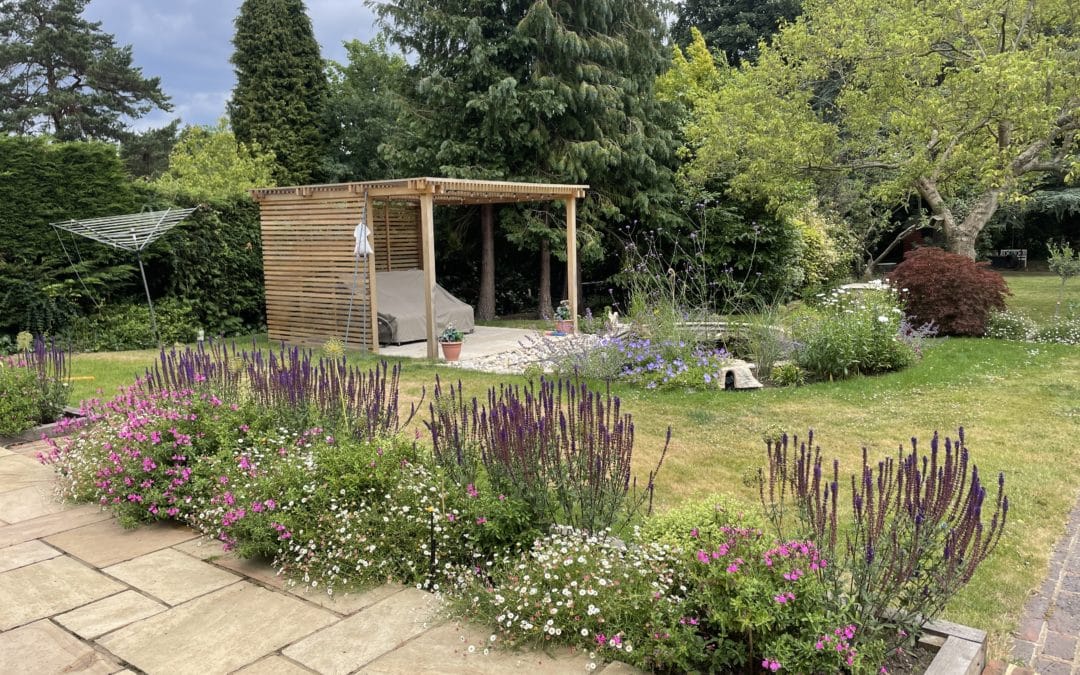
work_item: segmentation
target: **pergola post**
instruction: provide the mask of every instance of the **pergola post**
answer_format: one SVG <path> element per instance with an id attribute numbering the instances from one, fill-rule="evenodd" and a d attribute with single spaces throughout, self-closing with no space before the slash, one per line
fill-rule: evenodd
<path id="1" fill-rule="evenodd" d="M 433 213 L 434 203 L 433 194 L 430 186 L 420 195 L 422 261 L 424 273 L 424 298 L 426 315 L 427 335 L 427 355 L 430 360 L 438 359 L 438 347 L 436 335 L 435 290 L 436 281 L 435 268 L 434 235 L 434 224 Z"/>
<path id="2" fill-rule="evenodd" d="M 566 235 L 567 257 L 567 293 L 574 330 L 576 334 L 578 328 L 577 265 L 576 226 L 576 196 L 570 196 L 565 200 L 566 210 Z"/>

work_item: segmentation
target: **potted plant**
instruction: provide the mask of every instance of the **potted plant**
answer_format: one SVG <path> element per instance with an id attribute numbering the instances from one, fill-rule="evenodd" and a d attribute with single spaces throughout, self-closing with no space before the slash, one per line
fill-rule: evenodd
<path id="1" fill-rule="evenodd" d="M 570 334 L 574 333 L 574 324 L 568 299 L 563 300 L 555 310 L 555 330 L 560 333 L 565 334 Z"/>
<path id="2" fill-rule="evenodd" d="M 437 338 L 441 344 L 444 357 L 446 361 L 456 361 L 460 358 L 460 353 L 463 340 L 463 333 L 450 322 L 440 334 Z"/>

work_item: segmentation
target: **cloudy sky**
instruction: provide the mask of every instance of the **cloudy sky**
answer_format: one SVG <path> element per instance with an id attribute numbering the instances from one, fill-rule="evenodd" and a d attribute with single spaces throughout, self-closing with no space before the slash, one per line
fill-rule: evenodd
<path id="1" fill-rule="evenodd" d="M 134 65 L 141 67 L 144 75 L 160 77 L 163 91 L 171 97 L 175 109 L 170 113 L 155 111 L 132 124 L 136 128 L 158 127 L 177 117 L 189 124 L 213 124 L 222 116 L 235 79 L 231 63 L 233 23 L 242 0 L 91 0 L 84 15 L 89 20 L 101 22 L 101 30 L 115 36 L 118 45 L 132 45 Z M 305 0 L 324 57 L 344 61 L 342 42 L 354 38 L 368 40 L 375 35 L 374 16 L 361 0 Z"/>

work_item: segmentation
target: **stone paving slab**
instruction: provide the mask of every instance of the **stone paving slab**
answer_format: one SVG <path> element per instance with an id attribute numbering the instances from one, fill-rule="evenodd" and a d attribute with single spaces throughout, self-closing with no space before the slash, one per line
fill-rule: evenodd
<path id="1" fill-rule="evenodd" d="M 0 573 L 42 561 L 59 556 L 60 552 L 36 540 L 32 540 L 11 546 L 0 550 Z"/>
<path id="2" fill-rule="evenodd" d="M 232 675 L 309 675 L 314 672 L 287 659 L 278 655 L 274 655 L 259 661 L 237 671 Z"/>
<path id="3" fill-rule="evenodd" d="M 51 673 L 83 673 L 91 675 L 107 675 L 118 670 L 120 666 L 108 660 L 88 645 L 77 639 L 47 620 L 41 620 L 17 629 L 0 634 L 0 673 L 10 674 Z"/>
<path id="4" fill-rule="evenodd" d="M 85 505 L 72 508 L 62 512 L 0 527 L 0 548 L 37 539 L 90 524 L 111 519 L 111 515 L 102 511 L 99 507 L 92 505 Z"/>
<path id="5" fill-rule="evenodd" d="M 152 616 L 168 609 L 168 606 L 151 599 L 135 591 L 128 590 L 55 617 L 55 621 L 68 630 L 85 639 L 92 639 L 139 620 Z"/>
<path id="6" fill-rule="evenodd" d="M 98 572 L 66 556 L 62 556 L 19 568 L 0 574 L 0 630 L 7 630 L 26 623 L 67 611 L 124 590 L 122 585 Z"/>
<path id="7" fill-rule="evenodd" d="M 276 573 L 275 569 L 268 562 L 239 558 L 229 553 L 223 553 L 219 544 L 217 548 L 219 556 L 211 558 L 213 564 L 251 578 L 275 589 L 284 590 L 286 585 L 286 579 Z M 211 541 L 210 546 L 215 545 Z"/>
<path id="8" fill-rule="evenodd" d="M 157 523 L 132 529 L 124 529 L 111 518 L 45 538 L 47 543 L 97 567 L 105 567 L 171 546 L 198 536 L 196 532 L 185 526 L 169 523 Z"/>
<path id="9" fill-rule="evenodd" d="M 7 523 L 11 524 L 65 511 L 68 507 L 57 499 L 51 482 L 33 485 L 5 492 L 0 492 L 0 514 Z"/>
<path id="10" fill-rule="evenodd" d="M 354 614 L 406 589 L 406 587 L 398 584 L 387 583 L 373 588 L 357 591 L 332 595 L 302 586 L 294 586 L 288 589 L 291 594 L 317 604 L 324 608 L 346 616 Z"/>
<path id="11" fill-rule="evenodd" d="M 14 453 L 0 457 L 0 493 L 7 492 L 27 487 L 39 485 L 53 485 L 55 478 L 54 470 L 31 458 Z"/>
<path id="12" fill-rule="evenodd" d="M 171 548 L 167 548 L 102 569 L 105 573 L 170 605 L 176 605 L 239 581 L 240 577 Z"/>
<path id="13" fill-rule="evenodd" d="M 454 623 L 448 623 L 428 631 L 401 647 L 385 655 L 361 669 L 362 673 L 400 674 L 406 673 L 422 675 L 455 674 L 500 675 L 506 673 L 519 673 L 559 675 L 563 673 L 586 673 L 590 660 L 587 654 L 566 649 L 554 650 L 550 653 L 498 649 L 489 639 L 490 631 L 474 626 L 464 626 Z"/>
<path id="14" fill-rule="evenodd" d="M 192 675 L 228 672 L 249 664 L 338 620 L 334 615 L 281 593 L 273 592 L 246 582 L 239 582 L 108 634 L 98 640 L 99 644 L 136 667 L 151 674 Z"/>
<path id="15" fill-rule="evenodd" d="M 434 596 L 413 588 L 402 591 L 283 650 L 282 654 L 324 675 L 344 675 L 352 672 L 386 653 L 399 647 L 413 637 L 429 629 L 436 618 L 439 603 Z"/>
<path id="16" fill-rule="evenodd" d="M 14 454 L 16 454 L 11 451 L 5 448 L 1 447 L 0 448 L 0 457 L 9 456 Z"/>

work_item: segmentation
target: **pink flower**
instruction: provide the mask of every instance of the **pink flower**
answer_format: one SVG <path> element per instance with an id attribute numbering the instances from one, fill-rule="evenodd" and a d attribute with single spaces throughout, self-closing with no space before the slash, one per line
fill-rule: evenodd
<path id="1" fill-rule="evenodd" d="M 699 562 L 704 564 L 708 564 L 710 560 L 710 555 L 703 550 L 699 550 L 696 555 Z"/>
<path id="2" fill-rule="evenodd" d="M 699 531 L 697 527 L 691 529 L 690 534 L 691 538 L 698 538 L 699 536 Z"/>
<path id="3" fill-rule="evenodd" d="M 478 497 L 478 492 L 473 484 L 469 483 L 467 486 L 466 490 L 469 497 L 474 498 Z"/>
<path id="4" fill-rule="evenodd" d="M 486 517 L 480 516 L 482 517 L 477 518 L 476 521 L 477 526 L 478 525 L 482 525 L 486 523 L 487 521 Z"/>
<path id="5" fill-rule="evenodd" d="M 767 670 L 771 672 L 776 672 L 781 668 L 781 664 L 778 661 L 766 658 L 761 663 L 763 669 Z"/>
<path id="6" fill-rule="evenodd" d="M 595 639 L 598 645 L 603 646 L 606 644 L 607 640 L 606 636 L 602 633 L 596 633 Z"/>

